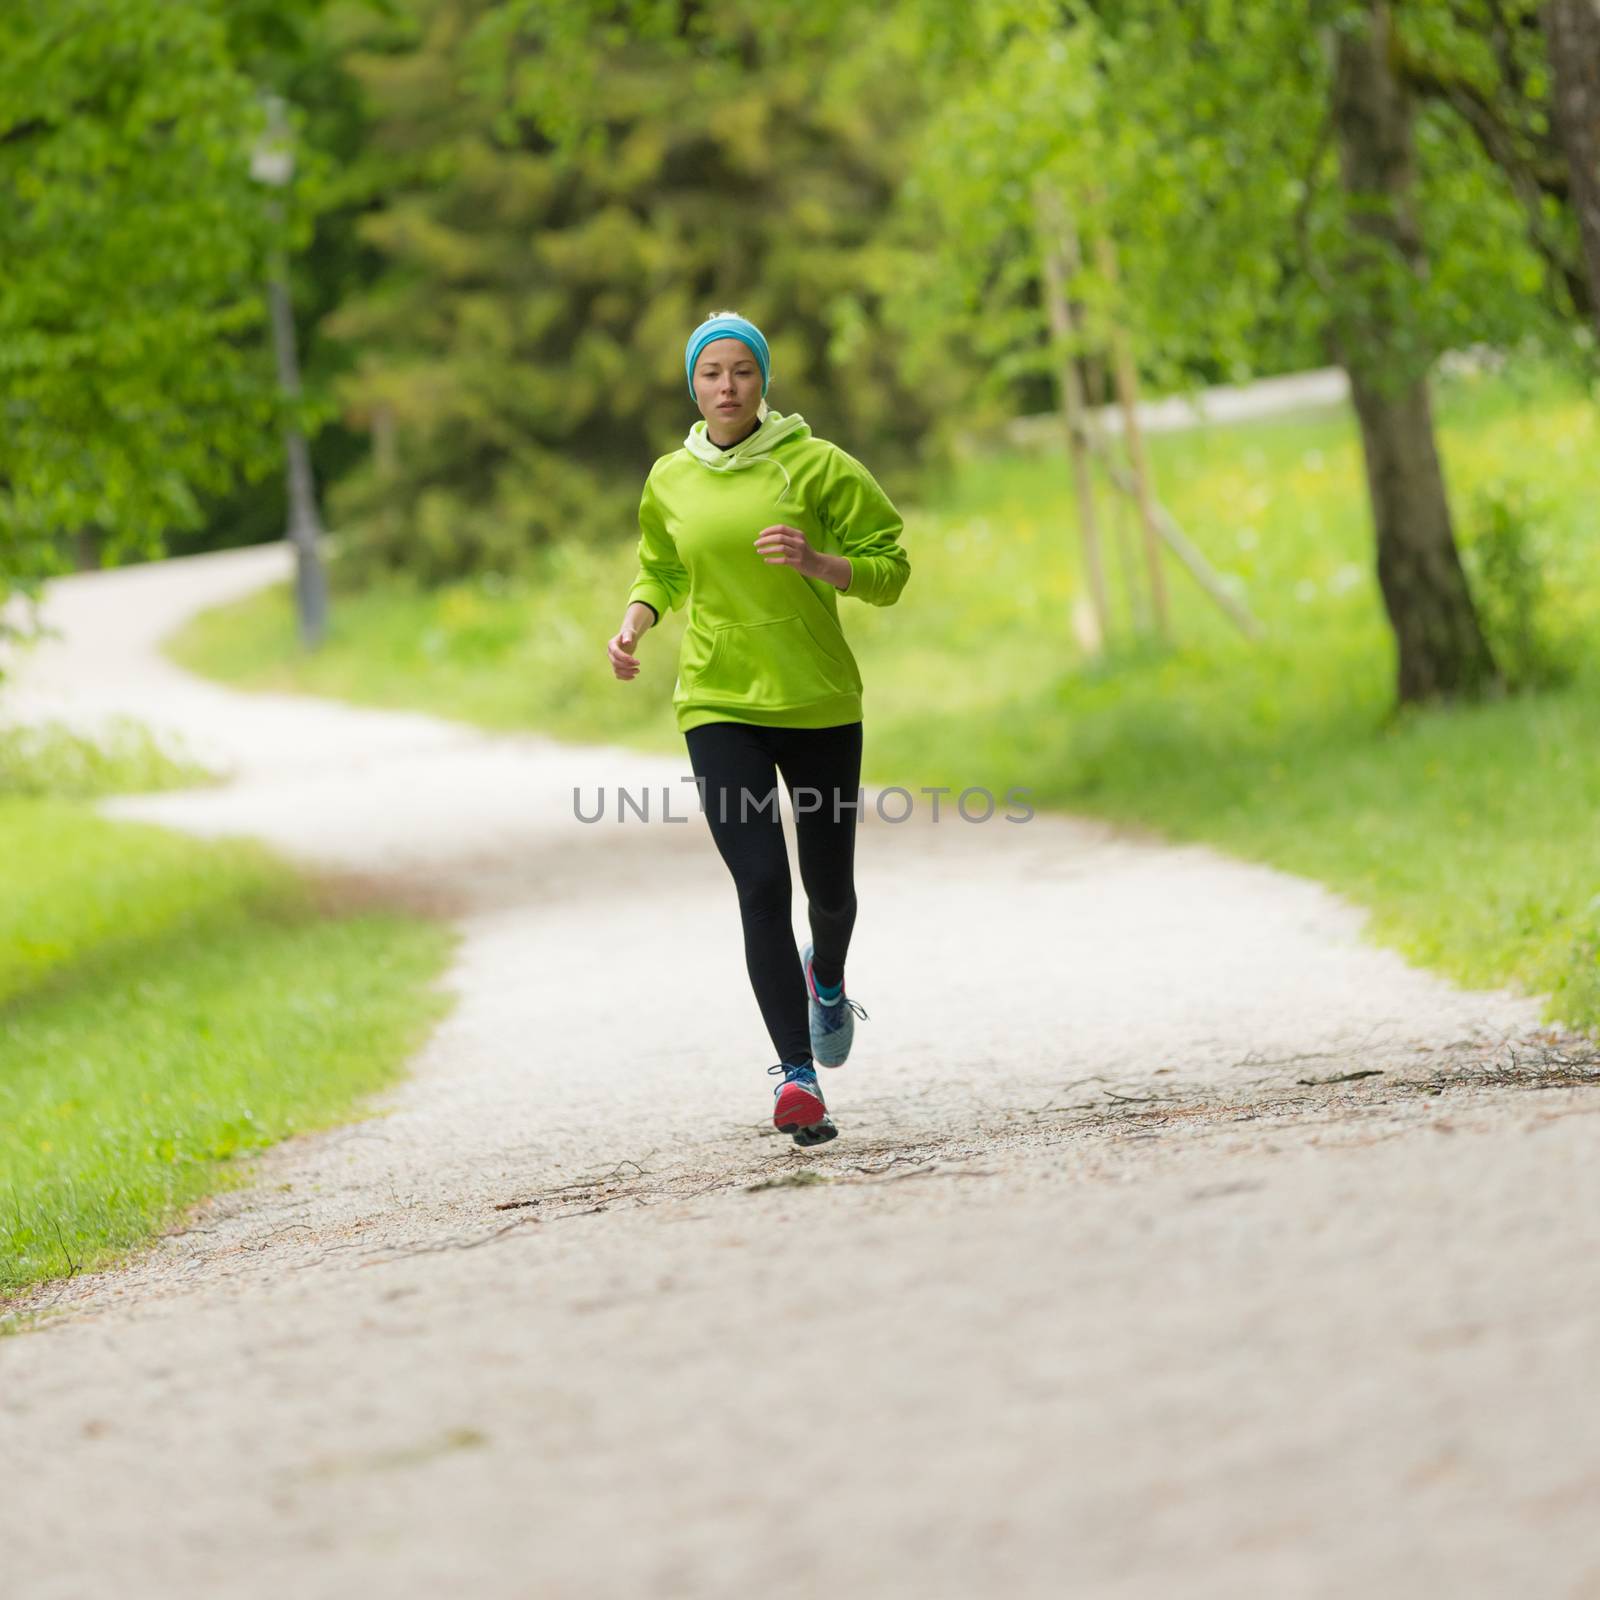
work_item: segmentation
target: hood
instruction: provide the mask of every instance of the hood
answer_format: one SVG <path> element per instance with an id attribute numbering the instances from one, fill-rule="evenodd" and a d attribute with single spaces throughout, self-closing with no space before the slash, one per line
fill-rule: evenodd
<path id="1" fill-rule="evenodd" d="M 763 465 L 777 468 L 783 475 L 785 486 L 780 499 L 787 495 L 791 486 L 790 474 L 771 453 L 779 443 L 794 437 L 810 437 L 810 427 L 798 413 L 784 414 L 769 410 L 761 424 L 748 438 L 725 450 L 714 444 L 707 435 L 707 422 L 703 418 L 694 424 L 684 441 L 684 448 L 711 471 L 731 472 Z"/>

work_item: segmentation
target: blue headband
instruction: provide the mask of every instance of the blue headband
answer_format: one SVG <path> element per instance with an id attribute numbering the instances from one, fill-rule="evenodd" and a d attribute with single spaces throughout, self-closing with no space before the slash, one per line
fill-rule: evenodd
<path id="1" fill-rule="evenodd" d="M 761 369 L 763 380 L 762 392 L 765 396 L 770 378 L 770 353 L 764 336 L 754 324 L 740 316 L 724 315 L 712 318 L 703 323 L 690 335 L 686 350 L 686 372 L 691 397 L 695 394 L 693 378 L 697 358 L 706 345 L 719 339 L 732 337 L 745 343 L 754 354 Z"/>

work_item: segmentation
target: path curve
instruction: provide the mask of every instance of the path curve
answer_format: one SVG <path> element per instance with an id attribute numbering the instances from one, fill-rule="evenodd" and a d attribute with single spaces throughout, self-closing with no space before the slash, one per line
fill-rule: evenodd
<path id="1" fill-rule="evenodd" d="M 844 1137 L 807 1157 L 764 1128 L 770 1051 L 745 982 L 733 889 L 700 820 L 580 824 L 571 791 L 669 789 L 685 815 L 687 761 L 201 683 L 161 658 L 157 641 L 193 613 L 287 574 L 287 551 L 268 547 L 73 577 L 51 587 L 46 616 L 64 635 L 27 661 L 7 704 L 25 717 L 136 715 L 234 774 L 228 787 L 116 799 L 103 809 L 207 835 L 241 833 L 450 917 L 460 931 L 452 1014 L 366 1121 L 271 1151 L 251 1188 L 220 1198 L 130 1266 L 50 1292 L 62 1319 L 0 1346 L 7 1459 L 30 1466 L 0 1512 L 8 1568 L 28 1595 L 331 1595 L 382 1582 L 393 1595 L 852 1595 L 1060 1594 L 1065 1573 L 1093 1594 L 1422 1592 L 1500 1593 L 1499 1580 L 1600 1585 L 1600 1415 L 1571 1406 L 1594 1371 L 1600 1184 L 1589 1093 L 1531 998 L 1459 990 L 1362 941 L 1360 913 L 1309 882 L 1075 819 L 885 824 L 869 804 L 860 839 L 852 986 L 869 1008 L 854 1060 L 826 1083 Z"/>

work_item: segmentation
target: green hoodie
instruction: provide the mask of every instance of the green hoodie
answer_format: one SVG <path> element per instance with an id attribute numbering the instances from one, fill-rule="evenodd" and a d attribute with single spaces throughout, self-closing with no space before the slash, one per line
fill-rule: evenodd
<path id="1" fill-rule="evenodd" d="M 814 549 L 847 557 L 853 574 L 844 594 L 884 607 L 896 602 L 909 576 L 909 561 L 898 540 L 904 522 L 868 470 L 840 447 L 814 436 L 802 417 L 770 412 L 751 436 L 724 451 L 707 438 L 705 420 L 695 423 L 682 447 L 654 462 L 640 504 L 639 570 L 627 600 L 646 602 L 658 615 L 689 605 L 672 700 L 679 731 L 717 720 L 799 728 L 831 726 L 861 720 L 863 683 L 857 664 L 839 624 L 835 586 L 783 564 L 768 564 L 754 540 L 765 527 L 781 522 L 803 530 Z"/>

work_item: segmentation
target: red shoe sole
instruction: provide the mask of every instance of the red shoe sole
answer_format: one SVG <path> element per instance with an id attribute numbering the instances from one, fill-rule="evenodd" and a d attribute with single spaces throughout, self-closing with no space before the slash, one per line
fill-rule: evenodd
<path id="1" fill-rule="evenodd" d="M 776 1100 L 773 1122 L 780 1131 L 792 1133 L 795 1129 L 815 1126 L 825 1118 L 827 1113 L 824 1103 L 816 1096 L 798 1084 L 788 1084 L 783 1087 Z"/>

